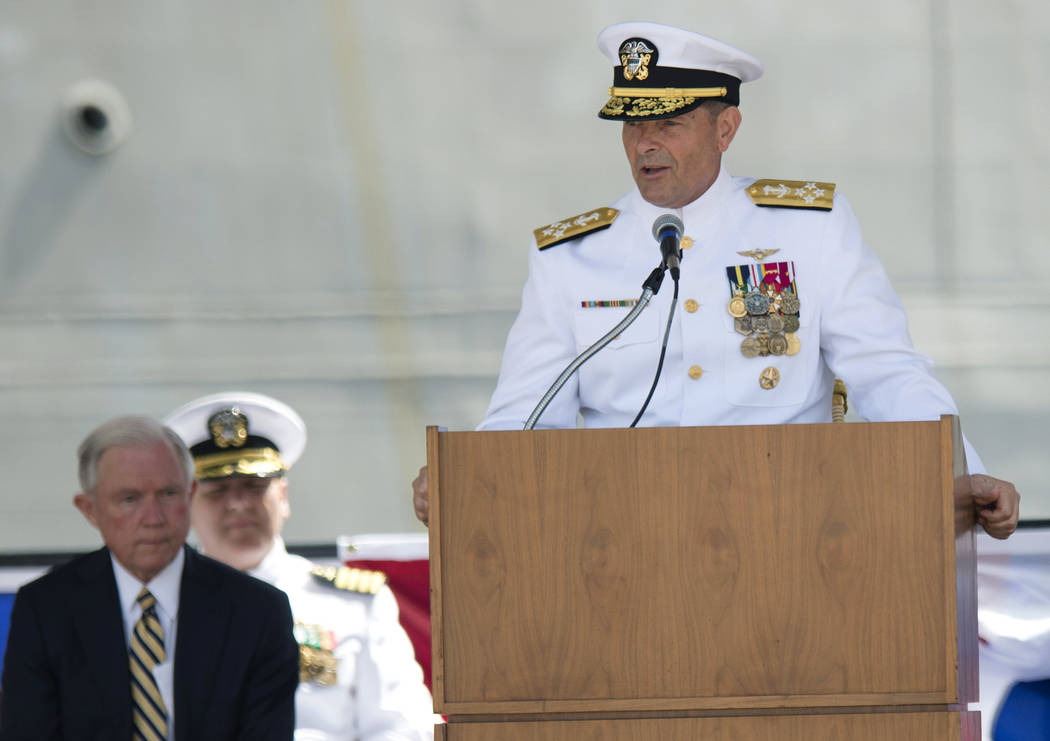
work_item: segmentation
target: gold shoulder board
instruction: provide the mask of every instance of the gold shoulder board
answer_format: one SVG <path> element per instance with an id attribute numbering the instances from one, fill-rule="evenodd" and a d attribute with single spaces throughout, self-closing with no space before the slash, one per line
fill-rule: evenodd
<path id="1" fill-rule="evenodd" d="M 365 594 L 376 594 L 386 581 L 386 575 L 381 572 L 343 566 L 341 567 L 316 567 L 311 570 L 311 575 L 319 582 L 343 590 Z"/>
<path id="2" fill-rule="evenodd" d="M 761 206 L 828 210 L 832 209 L 835 184 L 823 182 L 761 179 L 754 182 L 746 191 L 756 205 Z"/>
<path id="3" fill-rule="evenodd" d="M 534 230 L 535 239 L 539 250 L 543 250 L 548 248 L 609 227 L 618 215 L 619 210 L 608 207 L 602 207 L 597 209 L 577 215 L 573 217 L 544 226 Z"/>

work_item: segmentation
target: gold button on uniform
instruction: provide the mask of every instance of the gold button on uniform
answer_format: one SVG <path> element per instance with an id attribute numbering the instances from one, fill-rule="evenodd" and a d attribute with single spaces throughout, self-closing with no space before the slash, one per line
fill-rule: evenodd
<path id="1" fill-rule="evenodd" d="M 686 235 L 681 238 L 680 243 L 680 249 L 685 250 L 690 249 L 694 243 L 692 238 Z"/>
<path id="2" fill-rule="evenodd" d="M 685 310 L 689 313 L 693 313 L 697 311 L 699 306 L 698 302 L 693 299 L 687 299 L 684 303 Z"/>
<path id="3" fill-rule="evenodd" d="M 698 365 L 693 365 L 689 368 L 688 373 L 690 377 L 695 380 L 700 378 L 703 374 L 703 369 Z"/>

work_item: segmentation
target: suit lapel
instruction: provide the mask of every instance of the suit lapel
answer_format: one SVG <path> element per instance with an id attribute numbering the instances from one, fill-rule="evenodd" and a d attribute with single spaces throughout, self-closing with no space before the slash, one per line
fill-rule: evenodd
<path id="1" fill-rule="evenodd" d="M 228 641 L 230 611 L 217 578 L 200 555 L 187 547 L 179 601 L 175 661 L 175 723 L 176 737 L 179 741 L 194 738 L 194 730 L 206 728 L 208 710 L 215 682 L 219 673 L 223 645 Z"/>
<path id="2" fill-rule="evenodd" d="M 97 678 L 95 690 L 104 706 L 108 716 L 127 724 L 126 737 L 131 733 L 130 718 L 131 714 L 130 675 L 121 606 L 108 550 L 103 548 L 84 560 L 70 597 L 75 615 L 74 626 L 93 676 Z"/>

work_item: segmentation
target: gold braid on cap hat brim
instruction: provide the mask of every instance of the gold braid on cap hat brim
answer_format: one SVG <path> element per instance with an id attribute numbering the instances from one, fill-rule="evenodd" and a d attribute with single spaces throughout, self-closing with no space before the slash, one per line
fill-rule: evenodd
<path id="1" fill-rule="evenodd" d="M 623 87 L 611 86 L 608 91 L 611 96 L 619 96 L 639 98 L 712 97 L 724 97 L 728 92 L 726 87 L 682 88 L 657 88 Z"/>
<path id="2" fill-rule="evenodd" d="M 257 448 L 253 449 L 240 449 L 207 454 L 195 458 L 195 473 L 197 479 L 206 480 L 238 475 L 245 476 L 269 476 L 286 471 L 287 467 L 278 452 L 271 448 Z"/>
<path id="3" fill-rule="evenodd" d="M 692 104 L 699 98 L 721 98 L 727 95 L 727 87 L 685 88 L 648 88 L 611 86 L 609 90 L 610 98 L 599 113 L 611 116 L 644 116 L 649 117 L 674 112 Z"/>

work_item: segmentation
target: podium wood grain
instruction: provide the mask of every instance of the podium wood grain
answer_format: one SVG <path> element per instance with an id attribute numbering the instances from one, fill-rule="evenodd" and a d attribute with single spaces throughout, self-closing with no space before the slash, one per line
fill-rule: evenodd
<path id="1" fill-rule="evenodd" d="M 535 722 L 488 722 L 451 724 L 441 727 L 439 741 L 889 741 L 980 741 L 979 713 L 966 711 L 955 713 L 860 714 L 827 716 L 774 716 L 719 718 L 633 719 Z"/>
<path id="2" fill-rule="evenodd" d="M 479 714 L 960 704 L 976 699 L 976 608 L 972 569 L 973 513 L 965 487 L 954 485 L 963 469 L 957 419 L 945 417 L 941 422 L 506 432 L 441 432 L 428 428 L 435 710 L 448 714 Z M 477 737 L 449 734 L 449 741 Z"/>

